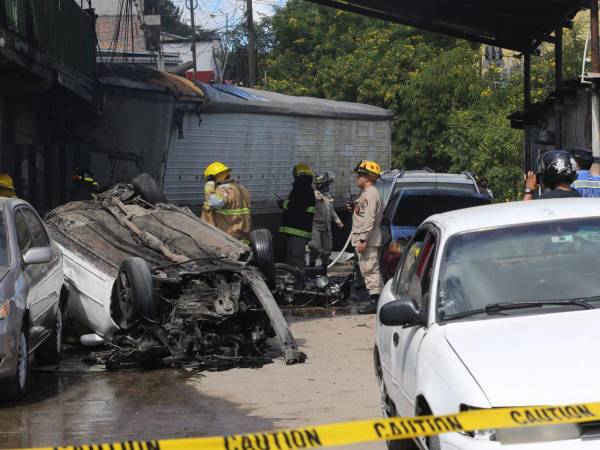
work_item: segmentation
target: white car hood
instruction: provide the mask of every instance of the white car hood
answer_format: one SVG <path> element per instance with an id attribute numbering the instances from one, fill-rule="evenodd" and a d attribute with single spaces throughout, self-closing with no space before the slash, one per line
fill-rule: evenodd
<path id="1" fill-rule="evenodd" d="M 600 310 L 583 310 L 568 312 L 554 313 L 450 323 L 445 326 L 445 335 L 448 342 L 482 389 L 492 407 L 600 402 Z"/>

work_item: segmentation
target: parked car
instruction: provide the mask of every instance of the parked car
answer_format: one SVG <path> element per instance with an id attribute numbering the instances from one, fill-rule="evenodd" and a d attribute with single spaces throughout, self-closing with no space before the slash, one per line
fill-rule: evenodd
<path id="1" fill-rule="evenodd" d="M 377 185 L 386 205 L 382 222 L 382 233 L 384 238 L 381 257 L 382 274 L 385 280 L 393 276 L 403 251 L 419 225 L 428 217 L 432 215 L 464 208 L 479 206 L 491 203 L 491 199 L 487 192 L 480 189 L 473 175 L 468 173 L 460 174 L 443 174 L 425 170 L 421 171 L 394 171 L 387 173 Z"/>
<path id="2" fill-rule="evenodd" d="M 14 400 L 21 398 L 26 392 L 29 370 L 30 357 L 34 355 L 37 363 L 44 364 L 58 364 L 62 349 L 62 319 L 61 302 L 66 300 L 63 289 L 63 278 L 61 254 L 57 246 L 50 238 L 41 220 L 35 211 L 27 202 L 16 199 L 0 198 L 0 398 Z"/>
<path id="3" fill-rule="evenodd" d="M 600 345 L 600 213 L 595 199 L 573 199 L 499 204 L 451 212 L 431 217 L 422 224 L 409 244 L 394 278 L 386 284 L 379 303 L 375 353 L 376 370 L 381 388 L 384 416 L 445 415 L 473 409 L 544 405 L 578 404 L 600 398 L 600 360 L 592 355 Z M 450 433 L 419 441 L 420 448 L 437 449 L 590 449 L 598 447 L 597 430 L 600 423 L 502 430 L 484 430 L 473 433 Z M 393 441 L 388 448 L 406 450 L 416 448 L 412 441 Z"/>
<path id="4" fill-rule="evenodd" d="M 268 338 L 276 337 L 285 361 L 289 364 L 302 361 L 303 357 L 273 296 L 270 286 L 276 285 L 271 237 L 267 229 L 253 232 L 253 247 L 248 246 L 201 220 L 188 209 L 168 204 L 156 182 L 145 173 L 128 183 L 120 183 L 88 201 L 68 203 L 53 210 L 46 217 L 48 228 L 63 251 L 65 277 L 69 293 L 68 314 L 80 334 L 94 333 L 98 341 L 116 344 L 116 351 L 106 363 L 109 368 L 139 365 L 185 366 L 200 369 L 242 364 L 258 364 L 266 360 Z"/>

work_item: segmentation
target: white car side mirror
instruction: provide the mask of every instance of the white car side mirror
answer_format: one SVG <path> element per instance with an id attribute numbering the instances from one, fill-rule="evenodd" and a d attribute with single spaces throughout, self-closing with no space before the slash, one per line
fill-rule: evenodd
<path id="1" fill-rule="evenodd" d="M 35 247 L 30 249 L 25 253 L 23 257 L 23 261 L 25 265 L 42 264 L 46 264 L 51 262 L 53 256 L 53 252 L 51 247 Z"/>

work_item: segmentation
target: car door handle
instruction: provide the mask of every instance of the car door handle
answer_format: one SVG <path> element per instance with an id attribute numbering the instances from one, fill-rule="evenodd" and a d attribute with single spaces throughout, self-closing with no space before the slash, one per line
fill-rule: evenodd
<path id="1" fill-rule="evenodd" d="M 397 347 L 399 344 L 399 335 L 396 331 L 393 335 L 393 343 L 394 347 Z"/>

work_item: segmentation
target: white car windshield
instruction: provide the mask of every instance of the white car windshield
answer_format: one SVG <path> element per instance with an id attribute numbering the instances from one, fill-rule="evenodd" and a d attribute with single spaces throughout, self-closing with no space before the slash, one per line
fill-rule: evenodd
<path id="1" fill-rule="evenodd" d="M 441 264 L 437 305 L 438 314 L 441 320 L 480 314 L 494 314 L 507 310 L 539 306 L 568 305 L 583 307 L 600 307 L 600 218 L 587 219 L 574 219 L 545 223 L 531 224 L 466 233 L 454 236 L 447 243 Z"/>

